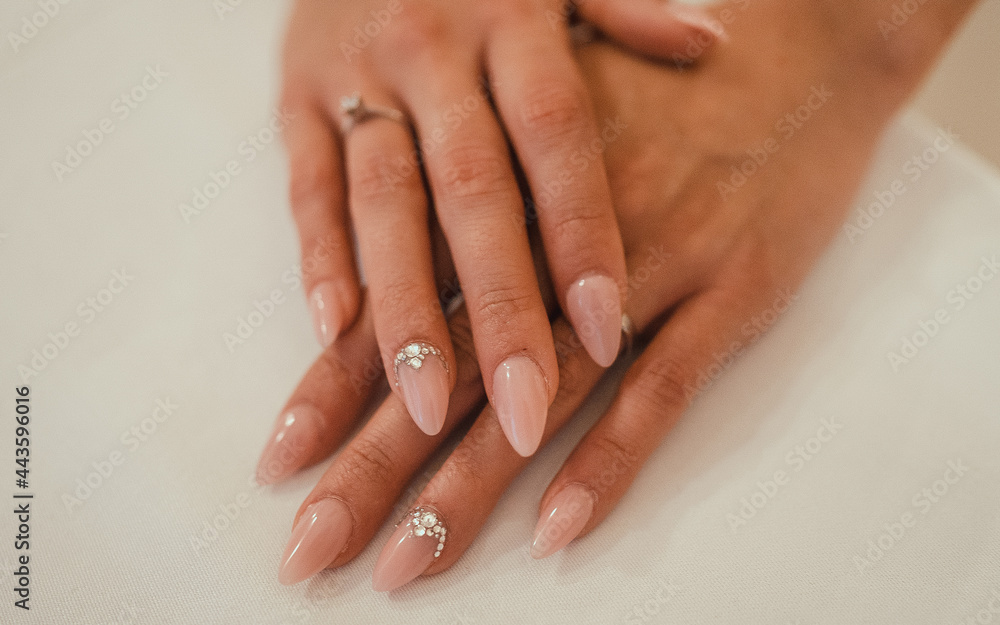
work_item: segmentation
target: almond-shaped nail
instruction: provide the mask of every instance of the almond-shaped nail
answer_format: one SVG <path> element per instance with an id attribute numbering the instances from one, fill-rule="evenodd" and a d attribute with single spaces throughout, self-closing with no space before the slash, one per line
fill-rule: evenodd
<path id="1" fill-rule="evenodd" d="M 446 418 L 449 398 L 449 375 L 447 365 L 439 350 L 432 345 L 420 342 L 411 342 L 404 346 L 397 354 L 394 360 L 394 373 L 408 411 L 419 428 L 428 435 L 434 435 L 441 431 Z"/>
<path id="2" fill-rule="evenodd" d="M 445 545 L 447 533 L 443 520 L 437 512 L 429 508 L 417 507 L 409 512 L 399 524 L 381 553 L 373 571 L 372 586 L 375 591 L 386 592 L 396 589 L 421 575 L 440 554 Z"/>
<path id="3" fill-rule="evenodd" d="M 327 281 L 318 284 L 313 288 L 309 296 L 309 304 L 311 311 L 317 339 L 322 347 L 326 348 L 335 341 L 343 327 L 344 316 L 342 311 L 337 288 L 334 283 Z"/>
<path id="4" fill-rule="evenodd" d="M 688 26 L 707 33 L 708 35 L 721 41 L 726 41 L 728 37 L 722 24 L 719 20 L 714 19 L 708 12 L 698 7 L 676 2 L 671 2 L 665 5 L 666 10 L 678 21 Z"/>
<path id="5" fill-rule="evenodd" d="M 530 554 L 533 558 L 540 559 L 547 557 L 563 548 L 577 536 L 591 517 L 595 500 L 594 494 L 584 486 L 577 484 L 570 484 L 553 497 L 545 513 L 539 518 L 530 550 Z"/>
<path id="6" fill-rule="evenodd" d="M 597 274 L 580 279 L 573 283 L 567 291 L 567 313 L 577 335 L 593 360 L 604 368 L 614 363 L 618 355 L 621 338 L 621 328 L 622 306 L 618 287 L 615 281 L 608 276 Z"/>
<path id="7" fill-rule="evenodd" d="M 502 428 L 508 440 L 517 453 L 524 457 L 531 456 L 538 448 L 544 431 L 548 407 L 548 394 L 544 378 L 537 364 L 530 358 L 523 356 L 512 356 L 503 361 L 495 371 L 493 381 L 493 405 Z"/>
<path id="8" fill-rule="evenodd" d="M 302 404 L 289 409 L 280 416 L 272 434 L 261 455 L 256 472 L 256 481 L 262 485 L 272 484 L 285 479 L 300 469 L 313 454 L 313 448 L 316 443 L 319 425 L 322 421 L 322 415 L 314 406 Z"/>
<path id="9" fill-rule="evenodd" d="M 306 509 L 294 527 L 290 539 L 283 555 L 278 577 L 281 584 L 290 585 L 300 582 L 327 568 L 343 550 L 347 543 L 353 528 L 353 522 L 349 509 L 342 501 L 332 498 L 325 498 L 314 503 Z"/>

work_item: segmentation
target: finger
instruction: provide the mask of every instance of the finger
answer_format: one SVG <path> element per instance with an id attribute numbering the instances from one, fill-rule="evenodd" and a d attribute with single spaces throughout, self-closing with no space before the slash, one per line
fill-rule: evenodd
<path id="1" fill-rule="evenodd" d="M 401 400 L 395 395 L 389 395 L 365 426 L 338 456 L 299 509 L 293 531 L 282 560 L 279 579 L 284 585 L 297 583 L 330 566 L 338 566 L 351 560 L 362 550 L 390 513 L 405 486 L 453 428 L 484 399 L 474 355 L 467 317 L 463 310 L 449 321 L 456 349 L 458 377 L 444 428 L 437 436 L 423 436 L 409 417 Z"/>
<path id="2" fill-rule="evenodd" d="M 607 367 L 616 359 L 619 347 L 622 304 L 620 293 L 626 282 L 625 259 L 604 165 L 603 152 L 622 132 L 620 120 L 607 119 L 599 132 L 587 90 L 566 41 L 551 36 L 542 22 L 532 31 L 523 27 L 499 32 L 489 49 L 488 61 L 496 102 L 530 184 L 550 273 L 561 305 L 588 351 L 598 364 Z"/>
<path id="3" fill-rule="evenodd" d="M 629 487 L 643 464 L 662 439 L 675 425 L 706 379 L 712 379 L 721 372 L 720 359 L 733 358 L 742 350 L 745 337 L 740 330 L 755 295 L 733 288 L 702 293 L 683 303 L 629 370 L 610 409 L 580 442 L 551 483 L 541 501 L 540 516 L 531 550 L 533 558 L 547 557 L 595 527 L 608 515 Z"/>
<path id="4" fill-rule="evenodd" d="M 299 234 L 302 257 L 302 276 L 318 340 L 323 347 L 329 346 L 355 319 L 360 307 L 360 285 L 356 270 L 350 227 L 344 202 L 340 149 L 326 112 L 309 100 L 285 96 L 283 107 L 291 121 L 284 135 L 289 155 L 290 170 L 289 197 L 293 216 Z"/>
<path id="5" fill-rule="evenodd" d="M 381 552 L 373 573 L 373 589 L 380 591 L 393 590 L 422 574 L 438 573 L 454 564 L 475 538 L 491 511 L 510 483 L 531 459 L 519 455 L 504 442 L 504 434 L 490 407 L 486 408 L 421 493 Z M 548 440 L 569 420 L 586 398 L 603 373 L 603 369 L 592 360 L 576 339 L 568 323 L 562 318 L 552 325 L 560 355 L 560 389 L 550 409 L 543 440 Z M 430 525 L 422 523 L 427 512 L 434 516 Z M 418 529 L 418 520 L 423 527 Z"/>
<path id="6" fill-rule="evenodd" d="M 366 302 L 360 318 L 336 343 L 328 347 L 312 365 L 287 402 L 276 421 L 273 431 L 263 451 L 257 467 L 256 479 L 259 484 L 271 484 L 281 481 L 297 471 L 322 460 L 344 440 L 372 396 L 381 377 L 382 371 L 371 320 L 371 311 Z"/>
<path id="7" fill-rule="evenodd" d="M 558 372 L 548 318 L 539 292 L 523 218 L 523 203 L 513 172 L 505 139 L 479 84 L 455 76 L 475 77 L 479 70 L 471 62 L 463 70 L 413 72 L 403 91 L 415 118 L 438 219 L 448 241 L 469 310 L 477 352 L 486 390 L 513 447 L 523 455 L 533 454 L 540 440 L 549 404 L 558 386 Z M 428 87 L 427 75 L 436 77 Z"/>
<path id="8" fill-rule="evenodd" d="M 725 37 L 723 23 L 715 19 L 707 12 L 697 7 L 676 2 L 664 2 L 656 0 L 581 0 L 577 4 L 577 9 L 581 17 L 626 46 L 640 53 L 677 62 L 691 62 L 701 55 L 717 41 Z"/>
<path id="9" fill-rule="evenodd" d="M 376 331 L 386 372 L 394 389 L 400 393 L 410 415 L 421 430 L 428 435 L 438 434 L 445 421 L 455 361 L 435 281 L 426 195 L 411 133 L 405 123 L 377 116 L 362 121 L 352 128 L 345 138 L 350 210 L 356 230 L 370 295 Z M 371 101 L 366 106 L 383 106 L 389 97 L 371 88 Z"/>

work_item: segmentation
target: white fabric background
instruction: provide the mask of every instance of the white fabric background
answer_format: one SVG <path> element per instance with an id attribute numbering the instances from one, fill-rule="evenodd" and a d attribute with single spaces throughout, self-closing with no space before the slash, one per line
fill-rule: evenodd
<path id="1" fill-rule="evenodd" d="M 317 352 L 302 293 L 282 278 L 297 263 L 297 245 L 286 205 L 284 153 L 276 142 L 246 163 L 238 145 L 267 124 L 277 85 L 276 57 L 287 5 L 245 1 L 221 20 L 210 2 L 71 1 L 15 55 L 5 34 L 38 9 L 23 0 L 0 7 L 0 207 L 0 498 L 13 493 L 13 408 L 19 368 L 70 320 L 83 330 L 32 380 L 32 611 L 12 608 L 13 516 L 0 514 L 0 621 L 7 623 L 478 623 L 923 623 L 1000 622 L 991 593 L 1000 594 L 1000 365 L 1000 279 L 990 282 L 958 313 L 946 297 L 976 272 L 983 256 L 1000 255 L 1000 177 L 961 147 L 952 148 L 854 243 L 840 235 L 780 322 L 703 396 L 650 462 L 618 510 L 592 535 L 546 561 L 534 562 L 526 554 L 541 491 L 615 388 L 608 383 L 594 405 L 538 457 L 502 500 L 480 538 L 452 570 L 385 596 L 369 590 L 370 573 L 390 526 L 350 565 L 289 589 L 276 583 L 276 568 L 295 510 L 324 467 L 318 467 L 275 489 L 256 488 L 250 480 L 259 450 L 284 399 Z M 58 182 L 50 164 L 111 112 L 114 98 L 141 82 L 149 65 L 169 75 L 74 171 Z M 890 131 L 861 199 L 904 176 L 904 163 L 933 142 L 935 130 L 913 118 Z M 243 171 L 203 213 L 185 224 L 177 207 L 230 159 L 240 159 Z M 886 356 L 940 308 L 952 310 L 951 321 L 897 373 Z M 221 337 L 275 288 L 288 299 L 232 354 Z M 745 525 L 733 531 L 726 517 L 780 468 L 792 477 Z M 135 279 L 88 324 L 77 310 L 122 268 Z M 876 562 L 860 570 L 856 559 L 907 511 L 917 520 Z M 924 513 L 912 497 L 942 477 L 949 461 L 967 464 L 969 471 Z M 796 472 L 785 457 L 814 436 L 824 417 L 844 427 Z M 125 460 L 72 511 L 62 500 L 115 451 Z M 134 450 L 121 439 L 167 399 L 179 408 Z M 194 549 L 191 540 L 234 502 L 240 513 L 204 549 Z"/>

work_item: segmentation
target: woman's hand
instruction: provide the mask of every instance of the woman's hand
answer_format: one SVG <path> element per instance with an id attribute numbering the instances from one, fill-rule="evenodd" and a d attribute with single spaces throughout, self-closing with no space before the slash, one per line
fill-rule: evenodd
<path id="1" fill-rule="evenodd" d="M 829 28 L 836 4 L 795 7 L 779 1 L 750 4 L 730 23 L 731 45 L 708 55 L 697 70 L 680 72 L 644 61 L 600 43 L 581 51 L 580 60 L 600 116 L 616 119 L 620 132 L 605 153 L 629 268 L 628 314 L 652 341 L 631 367 L 612 406 L 582 440 L 543 494 L 531 555 L 544 558 L 598 525 L 616 505 L 644 462 L 687 407 L 786 308 L 794 290 L 837 230 L 882 129 L 927 67 L 892 57 L 895 42 L 882 49 L 877 29 L 871 37 Z M 301 506 L 282 566 L 280 580 L 290 584 L 356 557 L 382 524 L 412 476 L 481 397 L 466 327 L 458 315 L 451 324 L 460 357 L 456 393 L 439 438 L 415 438 L 398 399 L 391 396 L 340 454 Z M 456 561 L 472 541 L 510 481 L 527 462 L 506 445 L 497 415 L 488 406 L 413 503 L 418 515 L 407 514 L 378 559 L 373 587 L 388 591 L 420 575 L 441 572 Z M 281 471 L 319 460 L 343 440 L 361 402 L 340 401 L 345 384 L 335 372 L 354 367 L 363 350 L 341 351 L 339 344 L 309 372 L 288 406 L 313 406 L 314 420 L 298 430 L 303 452 Z M 564 318 L 552 326 L 560 352 L 561 388 L 551 408 L 543 439 L 549 439 L 573 414 L 603 373 L 585 354 Z M 938 22 L 914 25 L 924 47 L 941 46 L 961 14 L 959 10 Z M 426 512 L 431 525 L 416 528 Z M 866 44 L 871 54 L 855 56 Z"/>
<path id="2" fill-rule="evenodd" d="M 531 455 L 539 443 L 548 407 L 558 388 L 558 368 L 549 324 L 536 281 L 527 239 L 521 191 L 515 178 L 507 140 L 511 141 L 538 203 L 538 222 L 558 298 L 593 358 L 604 367 L 613 361 L 619 345 L 618 315 L 604 316 L 601 310 L 620 310 L 625 277 L 624 255 L 600 153 L 593 150 L 607 130 L 596 121 L 586 87 L 573 59 L 561 0 L 298 0 L 294 7 L 285 49 L 283 107 L 295 121 L 285 135 L 291 159 L 291 202 L 305 258 L 322 259 L 304 279 L 320 342 L 326 347 L 356 318 L 360 300 L 350 228 L 354 229 L 367 280 L 375 330 L 383 363 L 415 422 L 427 435 L 441 431 L 455 379 L 456 363 L 433 277 L 429 216 L 430 206 L 447 239 L 467 303 L 484 383 L 511 443 L 521 455 Z M 647 0 L 586 0 L 581 11 L 627 39 L 631 21 L 642 20 L 647 26 L 633 35 L 638 46 L 681 55 L 688 39 L 713 40 L 698 12 Z M 345 104 L 381 110 L 342 127 Z M 315 253 L 322 241 L 334 253 Z"/>

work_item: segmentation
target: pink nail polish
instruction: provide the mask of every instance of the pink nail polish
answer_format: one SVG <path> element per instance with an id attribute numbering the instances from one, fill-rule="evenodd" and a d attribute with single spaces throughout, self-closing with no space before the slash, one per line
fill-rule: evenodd
<path id="1" fill-rule="evenodd" d="M 337 288 L 331 281 L 318 283 L 310 293 L 309 302 L 317 338 L 324 349 L 334 342 L 342 329 L 343 319 Z"/>
<path id="2" fill-rule="evenodd" d="M 446 541 L 447 531 L 442 520 L 436 511 L 423 507 L 418 507 L 408 513 L 398 526 L 383 549 L 373 571 L 372 586 L 374 590 L 382 592 L 393 590 L 411 581 L 423 573 L 440 554 Z"/>
<path id="3" fill-rule="evenodd" d="M 671 2 L 664 6 L 677 21 L 686 25 L 704 32 L 713 37 L 717 38 L 721 41 L 726 41 L 728 38 L 722 23 L 712 17 L 709 13 L 698 7 L 676 2 Z"/>
<path id="4" fill-rule="evenodd" d="M 281 584 L 292 585 L 304 580 L 325 569 L 344 550 L 353 529 L 353 521 L 349 510 L 342 501 L 332 498 L 325 498 L 314 503 L 307 508 L 294 527 L 283 556 L 278 578 Z"/>
<path id="5" fill-rule="evenodd" d="M 607 276 L 597 274 L 578 280 L 571 285 L 567 292 L 567 313 L 577 335 L 594 361 L 604 367 L 610 366 L 617 359 L 620 345 L 622 308 L 618 287 L 614 280 Z"/>
<path id="6" fill-rule="evenodd" d="M 449 376 L 447 366 L 439 350 L 427 343 L 412 342 L 403 347 L 396 356 L 394 362 L 394 373 L 408 411 L 419 428 L 428 435 L 434 435 L 441 431 L 447 414 L 449 395 Z"/>
<path id="7" fill-rule="evenodd" d="M 258 484 L 265 485 L 279 482 L 299 470 L 312 455 L 317 439 L 319 426 L 322 422 L 322 415 L 314 406 L 302 404 L 290 409 L 280 416 L 270 439 L 262 453 L 257 467 L 256 478 Z"/>
<path id="8" fill-rule="evenodd" d="M 530 550 L 530 554 L 533 558 L 540 559 L 547 557 L 563 548 L 577 536 L 591 517 L 596 497 L 590 490 L 579 484 L 570 484 L 553 497 L 546 512 L 539 518 Z"/>
<path id="9" fill-rule="evenodd" d="M 544 431 L 548 407 L 548 395 L 545 381 L 539 368 L 533 360 L 524 356 L 512 356 L 503 361 L 495 370 L 493 382 L 493 405 L 499 421 L 506 436 L 517 453 L 524 457 L 532 455 L 538 448 Z"/>

